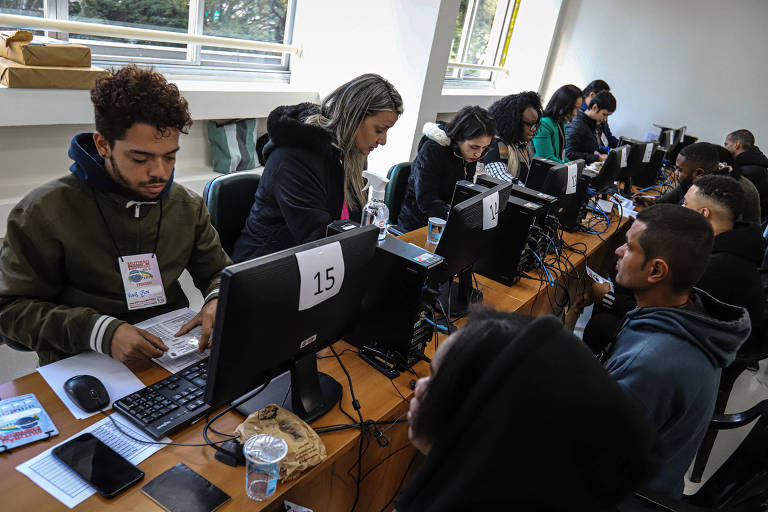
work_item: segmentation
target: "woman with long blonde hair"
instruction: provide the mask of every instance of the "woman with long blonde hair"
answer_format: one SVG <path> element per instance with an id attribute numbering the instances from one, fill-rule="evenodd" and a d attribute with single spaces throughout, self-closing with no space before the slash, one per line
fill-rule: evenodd
<path id="1" fill-rule="evenodd" d="M 279 107 L 270 113 L 267 122 L 269 141 L 264 147 L 265 166 L 252 209 L 232 254 L 233 261 L 242 261 L 288 248 L 321 238 L 325 233 L 326 226 L 334 220 L 345 219 L 360 220 L 360 211 L 365 203 L 362 172 L 367 166 L 367 157 L 377 146 L 386 144 L 387 131 L 393 126 L 403 111 L 402 100 L 395 88 L 386 80 L 377 74 L 365 74 L 343 84 L 325 98 L 319 106 L 308 103 Z"/>

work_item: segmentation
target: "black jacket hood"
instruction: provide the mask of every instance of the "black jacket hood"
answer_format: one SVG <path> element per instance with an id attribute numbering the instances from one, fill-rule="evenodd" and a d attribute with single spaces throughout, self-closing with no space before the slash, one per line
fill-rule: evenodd
<path id="1" fill-rule="evenodd" d="M 68 154 L 74 162 L 69 168 L 72 173 L 88 185 L 99 191 L 116 193 L 128 197 L 135 197 L 135 193 L 115 182 L 105 169 L 104 160 L 98 152 L 95 145 L 92 132 L 86 132 L 75 135 L 72 139 Z M 170 192 L 173 183 L 174 171 L 159 198 L 166 198 Z"/>
<path id="2" fill-rule="evenodd" d="M 758 267 L 761 266 L 764 254 L 763 238 L 759 227 L 755 224 L 743 222 L 737 222 L 732 229 L 721 233 L 714 238 L 712 254 L 723 253 L 730 253 L 745 259 L 753 263 Z"/>
<path id="3" fill-rule="evenodd" d="M 423 463 L 405 487 L 397 503 L 397 510 L 403 512 L 434 512 L 496 510 L 545 511 L 591 511 L 615 510 L 614 504 L 653 475 L 660 456 L 656 434 L 645 414 L 606 372 L 588 349 L 554 317 L 550 315 L 534 319 L 500 351 L 436 440 Z"/>
<path id="4" fill-rule="evenodd" d="M 267 131 L 269 140 L 264 147 L 263 152 L 265 162 L 276 147 L 280 146 L 303 147 L 315 151 L 327 151 L 333 141 L 333 135 L 326 130 L 317 126 L 306 124 L 306 118 L 319 113 L 319 106 L 312 103 L 306 102 L 295 105 L 283 106 L 278 107 L 271 112 L 267 119 Z"/>
<path id="5" fill-rule="evenodd" d="M 756 146 L 753 147 L 736 156 L 734 160 L 737 165 L 756 165 L 768 168 L 768 157 Z"/>

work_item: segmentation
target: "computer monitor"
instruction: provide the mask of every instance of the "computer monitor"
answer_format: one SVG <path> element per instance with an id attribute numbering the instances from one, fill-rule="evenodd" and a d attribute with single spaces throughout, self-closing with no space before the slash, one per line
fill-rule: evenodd
<path id="1" fill-rule="evenodd" d="M 658 141 L 646 142 L 622 137 L 620 140 L 620 148 L 627 148 L 629 152 L 626 158 L 626 166 L 621 168 L 616 179 L 624 184 L 624 194 L 632 194 L 632 185 L 636 184 L 638 178 L 645 175 L 646 168 L 652 157 L 654 148 L 658 145 Z"/>
<path id="2" fill-rule="evenodd" d="M 591 181 L 590 186 L 598 195 L 609 190 L 622 173 L 622 171 L 628 167 L 630 151 L 630 146 L 625 145 L 611 149 L 601 167 L 597 176 Z M 624 177 L 628 177 L 625 170 Z"/>
<path id="3" fill-rule="evenodd" d="M 555 197 L 559 198 L 566 194 L 568 178 L 568 169 L 567 164 L 563 164 L 550 160 L 537 157 L 533 157 L 525 185 L 528 188 L 536 190 Z"/>
<path id="4" fill-rule="evenodd" d="M 223 270 L 222 274 L 205 397 L 207 403 L 214 406 L 241 397 L 237 410 L 247 415 L 271 403 L 282 405 L 306 421 L 311 421 L 328 411 L 341 397 L 341 385 L 326 374 L 318 373 L 315 352 L 338 340 L 354 326 L 366 287 L 376 247 L 379 229 L 375 226 L 365 226 L 313 242 L 230 266 Z M 248 401 L 241 398 L 271 379 L 269 386 Z"/>

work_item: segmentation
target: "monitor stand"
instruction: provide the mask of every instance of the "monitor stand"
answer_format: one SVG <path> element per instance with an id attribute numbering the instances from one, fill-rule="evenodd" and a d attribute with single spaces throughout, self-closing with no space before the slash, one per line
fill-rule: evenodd
<path id="1" fill-rule="evenodd" d="M 246 400 L 236 405 L 243 397 L 232 402 L 238 412 L 246 417 L 270 404 L 276 404 L 292 412 L 308 423 L 327 413 L 340 400 L 342 393 L 342 387 L 338 382 L 328 375 L 317 371 L 317 363 L 316 354 L 312 352 L 294 360 L 289 371 L 284 372 L 271 380 L 266 389 Z M 254 394 L 250 392 L 246 396 Z"/>
<path id="2" fill-rule="evenodd" d="M 457 273 L 459 281 L 457 286 L 452 279 L 442 285 L 439 289 L 440 294 L 439 299 L 445 312 L 449 316 L 448 320 L 462 317 L 467 314 L 470 304 L 475 303 L 482 303 L 483 295 L 480 290 L 474 289 L 473 282 L 473 275 L 472 266 Z M 439 307 L 436 311 L 443 312 Z"/>

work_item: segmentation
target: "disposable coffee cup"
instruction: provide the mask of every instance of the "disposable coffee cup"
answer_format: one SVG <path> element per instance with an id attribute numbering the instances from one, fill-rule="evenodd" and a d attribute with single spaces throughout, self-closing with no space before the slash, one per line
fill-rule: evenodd
<path id="1" fill-rule="evenodd" d="M 266 434 L 259 434 L 248 439 L 243 448 L 246 464 L 246 491 L 248 496 L 255 501 L 265 501 L 275 492 L 280 470 L 280 461 L 286 456 L 288 449 L 286 442 L 279 437 Z"/>
<path id="2" fill-rule="evenodd" d="M 428 221 L 427 243 L 436 246 L 439 242 L 446 224 L 446 220 L 436 217 L 430 217 Z"/>

